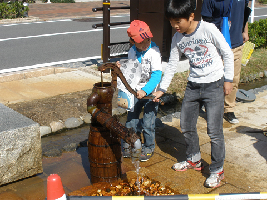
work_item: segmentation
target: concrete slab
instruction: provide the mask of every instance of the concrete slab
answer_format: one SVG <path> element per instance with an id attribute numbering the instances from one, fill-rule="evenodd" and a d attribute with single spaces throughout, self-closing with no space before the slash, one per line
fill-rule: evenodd
<path id="1" fill-rule="evenodd" d="M 55 73 L 55 69 L 52 67 L 47 67 L 45 68 L 35 69 L 31 70 L 27 70 L 23 72 L 24 76 L 24 80 L 25 79 L 36 77 L 43 76 Z"/>
<path id="2" fill-rule="evenodd" d="M 5 82 L 7 82 L 17 80 L 24 79 L 24 74 L 22 73 L 3 73 L 5 74 L 0 74 L 0 83 Z"/>
<path id="3" fill-rule="evenodd" d="M 90 80 L 92 82 L 94 79 L 94 82 L 99 81 L 101 81 L 101 77 L 99 76 L 95 76 L 79 70 L 78 71 L 68 72 L 57 74 L 59 77 L 64 78 L 70 80 L 68 79 L 72 79 L 76 81 L 81 80 L 86 81 Z"/>
<path id="4" fill-rule="evenodd" d="M 62 88 L 58 82 L 58 85 L 54 82 L 47 81 L 39 77 L 37 78 L 33 78 L 25 80 L 25 82 L 27 85 L 27 87 L 30 87 L 43 93 L 47 96 L 45 97 L 57 96 L 55 95 L 63 94 L 67 91 L 68 93 L 68 89 Z M 24 82 L 23 80 L 22 82 Z"/>
<path id="5" fill-rule="evenodd" d="M 44 76 L 38 77 L 44 81 L 54 85 L 54 88 L 49 88 L 52 90 L 57 90 L 57 93 L 60 94 L 69 93 L 73 92 L 80 91 L 92 88 L 93 83 L 96 83 L 92 81 L 92 83 L 91 84 L 78 82 L 78 80 L 75 81 L 74 79 L 63 78 L 62 75 L 63 77 L 65 73 L 62 74 L 53 74 L 46 76 Z"/>
<path id="6" fill-rule="evenodd" d="M 0 108 L 1 112 L 0 117 L 0 132 L 7 131 L 14 129 L 21 128 L 29 125 L 38 124 L 30 119 L 11 109 L 2 104 L 0 104 Z"/>
<path id="7" fill-rule="evenodd" d="M 1 82 L 0 85 L 1 94 L 0 99 L 0 103 L 6 104 L 11 103 L 16 103 L 22 101 L 23 101 L 24 97 L 21 95 L 15 92 L 10 90 L 11 89 L 8 89 L 1 85 Z"/>
<path id="8" fill-rule="evenodd" d="M 83 71 L 78 70 L 74 72 L 73 73 L 83 77 L 86 78 L 95 80 L 97 82 L 101 81 L 100 73 L 99 75 L 94 75 L 87 73 Z"/>
<path id="9" fill-rule="evenodd" d="M 0 169 L 1 173 L 0 180 L 0 185 L 8 183 L 37 174 L 42 172 L 42 158 L 41 139 L 40 135 L 39 124 L 7 107 L 0 103 Z"/>
<path id="10" fill-rule="evenodd" d="M 96 82 L 100 82 L 101 81 L 101 77 L 91 76 L 90 74 L 80 71 L 76 71 L 71 73 L 65 72 L 66 73 L 57 74 L 58 77 L 68 80 L 71 80 L 71 82 L 80 87 L 87 89 L 93 88 L 93 86 Z"/>
<path id="11" fill-rule="evenodd" d="M 232 141 L 228 140 L 226 140 L 226 155 L 225 160 L 238 166 L 245 168 L 249 171 L 251 171 L 255 170 L 259 173 L 263 173 L 264 175 L 267 166 L 266 161 L 266 157 L 262 156 L 258 153 L 260 152 L 267 152 L 267 143 L 262 141 L 258 141 L 250 137 L 246 137 L 248 138 L 237 139 Z M 201 151 L 210 155 L 211 150 L 210 149 L 210 143 L 205 144 L 201 146 Z M 260 143 L 258 147 L 259 150 L 256 149 L 255 146 L 256 143 Z"/>
<path id="12" fill-rule="evenodd" d="M 246 135 L 241 135 L 240 137 L 234 138 L 225 139 L 225 142 L 227 146 L 231 146 L 244 149 L 245 148 L 252 145 L 258 141 L 254 139 L 256 138 Z"/>
<path id="13" fill-rule="evenodd" d="M 32 100 L 38 98 L 43 98 L 47 95 L 42 92 L 38 90 L 35 89 L 28 84 L 24 84 L 26 83 L 18 79 L 18 81 L 6 82 L 0 84 L 7 89 L 8 89 L 13 92 L 22 96 L 23 98 L 22 97 L 21 101 L 25 100 L 26 101 Z"/>

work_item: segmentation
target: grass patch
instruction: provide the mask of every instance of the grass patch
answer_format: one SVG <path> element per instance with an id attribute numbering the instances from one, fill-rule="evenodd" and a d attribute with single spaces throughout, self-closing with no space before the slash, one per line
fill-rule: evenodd
<path id="1" fill-rule="evenodd" d="M 256 80 L 254 79 L 259 79 L 263 76 L 263 72 L 267 70 L 267 49 L 263 48 L 259 48 L 254 50 L 249 61 L 246 66 L 242 66 L 242 67 L 240 75 L 240 82 L 248 82 Z M 178 99 L 179 99 L 183 98 L 186 87 L 187 82 L 187 78 L 189 74 L 188 70 L 187 72 L 177 73 L 175 74 L 169 87 L 167 91 L 167 93 L 171 94 L 176 93 Z"/>
<path id="2" fill-rule="evenodd" d="M 177 98 L 179 99 L 183 98 L 186 87 L 187 82 L 187 78 L 189 74 L 189 71 L 184 71 L 186 72 L 177 73 L 175 74 L 169 87 L 167 90 L 167 93 L 172 93 L 170 94 L 176 93 Z"/>
<path id="3" fill-rule="evenodd" d="M 262 77 L 263 75 L 261 73 L 267 70 L 267 49 L 265 48 L 260 48 L 254 50 L 249 61 L 246 66 L 242 66 L 241 72 L 240 75 L 240 82 L 249 82 Z"/>

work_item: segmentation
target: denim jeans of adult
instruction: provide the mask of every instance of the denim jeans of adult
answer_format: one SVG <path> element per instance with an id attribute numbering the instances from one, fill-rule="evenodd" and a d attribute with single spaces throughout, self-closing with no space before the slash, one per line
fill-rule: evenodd
<path id="1" fill-rule="evenodd" d="M 224 102 L 224 94 L 223 90 L 224 82 L 224 78 L 223 78 L 215 82 L 209 83 L 202 83 L 188 82 L 187 85 L 182 105 L 181 112 L 181 120 L 180 125 L 185 138 L 186 146 L 186 156 L 189 161 L 195 162 L 201 159 L 199 140 L 196 127 L 197 121 L 199 115 L 199 111 L 200 105 L 204 105 L 205 107 L 207 118 L 207 134 L 209 135 L 211 142 L 211 159 L 210 172 L 215 173 L 220 172 L 223 168 L 224 161 L 225 155 L 225 147 L 223 131 L 223 124 Z"/>
<path id="2" fill-rule="evenodd" d="M 136 99 L 135 97 L 135 102 L 134 111 L 132 112 L 128 111 L 127 121 L 125 125 L 128 128 L 133 128 L 135 132 L 143 132 L 144 140 L 144 146 L 148 148 L 150 148 L 154 150 L 155 146 L 155 121 L 158 109 L 158 103 L 151 101 L 153 100 L 145 99 Z M 142 107 L 144 107 L 143 120 L 139 119 L 140 115 L 142 111 Z"/>

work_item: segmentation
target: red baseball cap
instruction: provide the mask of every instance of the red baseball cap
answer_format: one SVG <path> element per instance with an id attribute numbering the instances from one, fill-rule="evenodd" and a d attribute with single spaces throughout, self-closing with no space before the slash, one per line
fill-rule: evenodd
<path id="1" fill-rule="evenodd" d="M 153 37 L 152 32 L 151 33 L 149 26 L 144 22 L 139 20 L 135 20 L 131 22 L 130 26 L 127 30 L 128 36 L 132 38 L 136 43 L 141 43 L 144 39 L 148 38 L 152 38 Z"/>

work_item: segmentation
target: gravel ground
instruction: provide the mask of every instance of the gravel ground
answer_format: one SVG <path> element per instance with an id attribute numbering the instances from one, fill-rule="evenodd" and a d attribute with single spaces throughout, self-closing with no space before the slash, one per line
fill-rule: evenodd
<path id="1" fill-rule="evenodd" d="M 64 121 L 70 117 L 74 117 L 78 118 L 87 114 L 86 104 L 88 96 L 90 95 L 92 90 L 79 91 L 79 92 L 58 95 L 53 97 L 35 100 L 27 102 L 23 102 L 14 104 L 9 104 L 8 107 L 9 107 L 43 126 L 48 126 L 53 121 L 60 121 L 58 120 Z"/>

